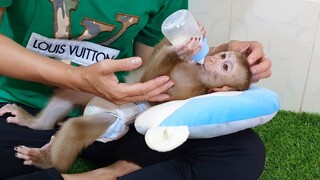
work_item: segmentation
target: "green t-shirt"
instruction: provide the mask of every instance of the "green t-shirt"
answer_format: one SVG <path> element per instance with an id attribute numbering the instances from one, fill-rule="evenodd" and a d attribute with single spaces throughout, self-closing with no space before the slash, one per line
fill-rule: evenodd
<path id="1" fill-rule="evenodd" d="M 45 50 L 59 54 L 65 52 L 67 41 L 78 41 L 82 42 L 87 41 L 106 47 L 110 48 L 118 52 L 118 56 L 106 56 L 109 58 L 119 59 L 134 56 L 132 43 L 134 39 L 146 45 L 153 46 L 157 44 L 163 37 L 160 29 L 162 21 L 170 14 L 179 9 L 187 9 L 188 0 L 144 0 L 140 1 L 126 0 L 112 0 L 108 1 L 96 0 L 0 0 L 0 7 L 6 7 L 4 18 L 0 27 L 0 32 L 6 35 L 18 43 L 26 47 L 28 43 L 35 49 Z M 0 102 L 16 102 L 21 103 L 38 108 L 43 108 L 52 94 L 53 88 L 42 84 L 14 79 L 3 76 L 0 76 Z M 98 51 L 87 48 L 76 48 L 76 44 L 70 51 L 76 56 L 89 57 L 88 53 L 99 55 Z M 33 32 L 43 37 L 52 38 L 45 43 L 32 38 Z M 121 72 L 116 74 L 119 80 L 123 82 L 126 72 Z M 55 41 L 52 39 L 64 39 L 66 41 L 53 45 L 49 43 Z"/>

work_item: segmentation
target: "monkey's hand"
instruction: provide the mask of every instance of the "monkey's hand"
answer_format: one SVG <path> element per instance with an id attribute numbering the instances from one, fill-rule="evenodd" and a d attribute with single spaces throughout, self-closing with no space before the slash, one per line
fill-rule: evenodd
<path id="1" fill-rule="evenodd" d="M 201 42 L 202 42 L 202 38 L 200 37 L 192 37 L 191 39 L 180 46 L 175 48 L 175 50 L 180 59 L 187 62 L 194 63 L 194 62 L 192 59 L 192 57 L 200 51 L 202 47 Z M 204 27 L 199 23 L 201 22 L 197 22 L 203 38 L 207 37 L 206 36 L 206 31 Z"/>
<path id="2" fill-rule="evenodd" d="M 36 122 L 34 117 L 26 111 L 20 107 L 15 104 L 7 104 L 1 108 L 0 111 L 0 116 L 1 116 L 8 113 L 14 116 L 10 116 L 5 120 L 9 123 L 18 124 L 16 125 L 25 126 L 34 129 L 40 129 L 38 128 L 37 127 L 37 122 Z"/>
<path id="3" fill-rule="evenodd" d="M 24 146 L 18 146 L 13 149 L 16 151 L 16 157 L 24 160 L 23 164 L 26 165 L 32 165 L 45 169 L 53 167 L 50 156 L 50 148 L 52 140 L 55 137 L 52 137 L 49 143 L 40 148 L 32 148 Z"/>
<path id="4" fill-rule="evenodd" d="M 188 41 L 180 46 L 176 47 L 174 47 L 174 49 L 178 56 L 181 60 L 189 62 L 195 62 L 193 61 L 192 61 L 192 57 L 200 51 L 202 47 L 201 44 L 201 38 L 197 37 L 193 37 Z"/>

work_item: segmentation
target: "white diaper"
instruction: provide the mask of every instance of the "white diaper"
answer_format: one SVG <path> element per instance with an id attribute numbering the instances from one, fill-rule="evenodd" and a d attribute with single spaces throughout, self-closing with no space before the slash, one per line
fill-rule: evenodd
<path id="1" fill-rule="evenodd" d="M 108 113 L 118 118 L 116 120 L 97 141 L 106 142 L 112 141 L 120 138 L 128 132 L 129 126 L 131 124 L 132 124 L 137 116 L 138 115 L 150 107 L 149 103 L 145 102 L 132 103 L 128 103 L 121 105 L 117 105 L 99 97 L 94 97 L 93 99 L 89 101 L 89 102 L 85 108 L 84 112 L 84 116 L 87 115 L 91 115 L 99 113 Z"/>

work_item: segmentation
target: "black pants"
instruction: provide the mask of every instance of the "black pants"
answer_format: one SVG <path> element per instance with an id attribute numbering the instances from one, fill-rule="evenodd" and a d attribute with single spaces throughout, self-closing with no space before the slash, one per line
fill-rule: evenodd
<path id="1" fill-rule="evenodd" d="M 186 180 L 191 179 L 210 180 L 214 179 L 221 180 L 225 180 L 229 179 L 234 180 L 238 179 L 245 180 L 258 179 L 263 170 L 265 161 L 265 149 L 262 141 L 256 133 L 251 129 L 246 130 L 232 134 L 214 138 L 205 139 L 189 140 L 175 150 L 165 153 L 159 153 L 148 148 L 144 141 L 144 137 L 137 132 L 132 125 L 130 130 L 124 137 L 119 140 L 107 143 L 96 142 L 83 151 L 81 156 L 94 163 L 102 165 L 108 165 L 120 159 L 132 161 L 144 167 L 142 169 L 119 178 L 120 179 L 145 180 L 154 179 L 165 180 Z M 43 170 L 30 166 L 23 165 L 22 160 L 15 158 L 14 146 L 20 145 L 24 145 L 32 147 L 40 147 L 49 142 L 50 138 L 55 132 L 54 130 L 33 130 L 15 125 L 6 123 L 4 119 L 8 116 L 2 116 L 0 119 L 0 179 L 10 178 L 15 179 L 63 179 L 55 168 Z M 29 107 L 24 107 L 30 112 L 34 113 L 37 111 Z"/>

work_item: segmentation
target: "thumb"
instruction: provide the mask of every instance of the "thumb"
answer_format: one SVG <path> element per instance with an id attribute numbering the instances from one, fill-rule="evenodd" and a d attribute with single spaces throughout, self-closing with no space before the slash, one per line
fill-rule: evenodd
<path id="1" fill-rule="evenodd" d="M 139 57 L 133 57 L 129 58 L 121 59 L 117 60 L 113 60 L 108 64 L 111 69 L 115 72 L 122 71 L 129 71 L 137 68 L 141 66 L 142 62 L 141 58 Z"/>

